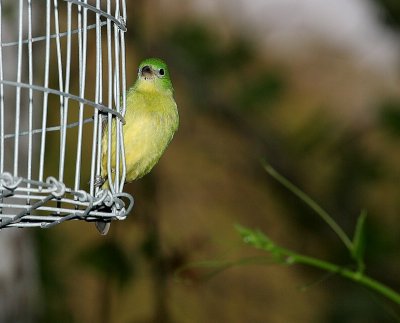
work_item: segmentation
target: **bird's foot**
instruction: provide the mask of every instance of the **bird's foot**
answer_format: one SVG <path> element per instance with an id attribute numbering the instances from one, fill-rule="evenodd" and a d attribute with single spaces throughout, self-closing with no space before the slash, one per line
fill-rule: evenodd
<path id="1" fill-rule="evenodd" d="M 95 178 L 94 182 L 94 186 L 97 187 L 102 187 L 106 180 L 101 175 L 97 175 Z"/>

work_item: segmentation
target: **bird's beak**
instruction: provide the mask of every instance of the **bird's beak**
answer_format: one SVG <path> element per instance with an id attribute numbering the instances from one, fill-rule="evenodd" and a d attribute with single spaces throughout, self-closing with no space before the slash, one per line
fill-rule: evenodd
<path id="1" fill-rule="evenodd" d="M 150 66 L 144 66 L 141 70 L 141 75 L 146 78 L 152 78 L 154 75 L 153 71 Z"/>

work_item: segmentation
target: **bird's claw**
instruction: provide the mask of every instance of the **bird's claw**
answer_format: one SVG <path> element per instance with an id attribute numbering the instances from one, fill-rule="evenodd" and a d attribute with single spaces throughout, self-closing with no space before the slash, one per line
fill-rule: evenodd
<path id="1" fill-rule="evenodd" d="M 106 180 L 101 175 L 97 175 L 95 178 L 94 182 L 94 186 L 96 187 L 100 187 L 104 185 L 102 184 L 104 184 Z"/>

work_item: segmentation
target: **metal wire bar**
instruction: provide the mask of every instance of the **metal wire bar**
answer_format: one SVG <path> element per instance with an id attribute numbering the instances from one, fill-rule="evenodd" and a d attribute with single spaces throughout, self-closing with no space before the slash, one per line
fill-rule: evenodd
<path id="1" fill-rule="evenodd" d="M 15 198 L 23 198 L 27 195 L 21 194 L 16 194 L 19 192 L 23 193 L 24 192 L 33 191 L 33 189 L 19 186 L 22 183 L 29 183 L 33 185 L 38 186 L 45 187 L 38 193 L 43 194 L 51 194 L 55 197 L 61 201 L 78 205 L 87 205 L 83 202 L 92 201 L 94 205 L 98 205 L 108 197 L 114 198 L 116 197 L 110 195 L 109 191 L 101 191 L 101 193 L 93 199 L 89 194 L 82 190 L 76 191 L 68 188 L 61 182 L 52 177 L 47 178 L 46 182 L 42 182 L 20 178 L 13 177 L 10 173 L 3 173 L 0 177 L 1 184 L 8 190 L 14 192 Z M 70 194 L 74 195 L 78 197 L 78 201 L 64 198 L 65 194 Z M 21 205 L 19 204 L 14 206 L 17 208 L 23 208 L 28 206 Z M 38 198 L 39 199 L 44 196 L 36 195 L 38 196 L 32 196 L 32 199 Z M 119 193 L 118 196 L 123 196 L 127 193 Z"/>
<path id="2" fill-rule="evenodd" d="M 122 93 L 122 98 L 121 103 L 122 107 L 120 113 L 125 117 L 126 107 L 126 76 L 125 72 L 126 68 L 125 53 L 125 33 L 120 31 L 121 55 L 121 67 L 122 71 L 121 75 L 122 87 L 121 91 Z M 120 135 L 122 144 L 120 145 L 121 149 L 122 163 L 123 171 L 121 179 L 121 182 L 119 190 L 121 191 L 123 190 L 123 186 L 125 182 L 126 176 L 126 166 L 125 151 L 123 141 L 123 128 L 120 123 Z M 122 13 L 123 15 L 122 17 L 124 24 L 126 20 L 126 7 L 125 2 L 126 1 L 122 0 Z"/>
<path id="3" fill-rule="evenodd" d="M 114 100 L 117 112 L 120 112 L 120 101 L 119 68 L 119 29 L 114 26 L 114 83 L 113 81 L 114 87 Z M 122 138 L 117 134 L 121 133 L 121 125 L 119 122 L 115 122 L 116 124 L 116 135 L 115 164 L 115 188 L 119 191 L 120 167 L 120 142 Z M 119 0 L 118 0 L 116 4 L 115 12 L 115 16 L 120 17 L 119 8 Z"/>
<path id="4" fill-rule="evenodd" d="M 32 177 L 32 165 L 33 143 L 33 90 L 29 88 L 29 93 L 28 124 L 28 130 L 29 134 L 28 141 L 28 150 L 27 171 L 27 177 L 29 181 Z M 28 0 L 28 41 L 29 39 L 28 46 L 28 79 L 29 85 L 33 85 L 33 62 L 32 39 L 32 4 L 31 0 Z M 30 183 L 28 183 L 28 188 L 30 187 Z M 28 199 L 27 204 L 30 203 Z"/>
<path id="5" fill-rule="evenodd" d="M 8 85 L 16 87 L 26 88 L 31 89 L 42 92 L 46 94 L 54 94 L 59 96 L 68 97 L 68 98 L 84 104 L 95 108 L 101 112 L 110 114 L 114 117 L 119 118 L 124 125 L 125 121 L 122 115 L 113 109 L 105 106 L 101 104 L 97 104 L 91 101 L 69 93 L 62 92 L 58 90 L 53 89 L 46 87 L 44 87 L 11 81 L 5 80 L 0 80 L 0 84 Z"/>
<path id="6" fill-rule="evenodd" d="M 86 28 L 87 24 L 87 8 L 83 8 L 83 32 L 78 34 L 79 48 L 79 73 L 80 93 L 80 97 L 84 97 L 85 93 L 86 69 L 87 41 L 87 32 Z M 80 103 L 79 110 L 79 122 L 78 131 L 77 154 L 76 161 L 75 184 L 75 190 L 79 190 L 80 180 L 81 163 L 82 149 L 83 125 L 83 118 L 84 106 Z M 82 19 L 82 10 L 79 5 L 78 16 L 78 25 L 81 29 Z M 87 1 L 88 0 L 84 0 L 86 4 Z"/>
<path id="7" fill-rule="evenodd" d="M 101 71 L 102 55 L 101 38 L 100 19 L 100 15 L 97 11 L 96 14 L 96 71 L 95 96 L 95 103 L 101 102 L 101 85 L 102 87 L 101 78 Z M 95 179 L 95 175 L 100 176 L 100 163 L 98 163 L 97 172 L 96 171 L 96 152 L 101 150 L 98 146 L 101 144 L 101 136 L 97 138 L 99 123 L 99 115 L 98 110 L 95 110 L 94 117 L 93 137 L 93 142 L 98 141 L 98 145 L 92 145 L 91 167 L 90 180 L 90 194 L 93 195 L 95 194 L 94 186 Z M 100 0 L 96 0 L 96 10 L 100 10 Z M 98 162 L 100 162 L 100 158 L 98 158 Z M 99 190 L 100 188 L 96 189 Z"/>
<path id="8" fill-rule="evenodd" d="M 18 221 L 25 215 L 29 213 L 30 213 L 30 211 L 38 209 L 40 207 L 52 199 L 54 199 L 54 196 L 50 195 L 47 195 L 43 200 L 39 201 L 31 206 L 27 206 L 29 207 L 27 209 L 20 212 L 15 216 L 11 218 L 6 219 L 4 217 L 0 223 L 0 229 L 12 223 L 20 222 Z"/>
<path id="9" fill-rule="evenodd" d="M 68 114 L 68 108 L 69 98 L 65 97 L 64 105 L 64 109 L 61 121 L 61 126 L 60 151 L 60 157 L 59 176 L 59 180 L 63 181 L 64 170 L 65 162 L 66 138 L 66 134 Z M 65 88 L 65 92 L 67 93 L 69 92 L 70 80 L 71 56 L 71 14 L 72 6 L 70 2 L 67 5 L 67 53 L 66 57 Z"/>
<path id="10" fill-rule="evenodd" d="M 15 135 L 16 133 L 14 144 L 14 176 L 17 176 L 18 172 L 19 144 L 19 136 L 16 135 L 19 133 L 20 123 L 21 118 L 20 115 L 20 95 L 21 89 L 16 87 L 16 102 L 15 125 Z M 19 21 L 18 38 L 19 44 L 18 43 L 17 65 L 17 82 L 21 82 L 22 62 L 22 45 L 23 23 L 23 0 L 19 0 Z"/>
<path id="11" fill-rule="evenodd" d="M 90 214 L 85 217 L 85 211 L 81 211 L 61 208 L 51 207 L 43 207 L 41 206 L 36 208 L 39 211 L 43 211 L 52 214 L 48 216 L 30 215 L 23 216 L 20 220 L 24 221 L 30 219 L 28 220 L 36 221 L 45 219 L 45 221 L 51 222 L 55 221 L 59 221 L 64 216 L 60 215 L 55 215 L 59 212 L 61 214 L 63 213 L 67 215 L 73 214 L 75 216 L 87 221 L 93 221 L 99 218 L 98 217 L 111 219 L 116 217 L 109 212 L 91 211 Z M 0 207 L 9 208 L 15 208 L 15 204 L 0 204 Z M 5 215 L 1 218 L 9 218 L 14 215 L 9 215 L 7 216 Z M 125 211 L 124 212 L 123 216 L 127 217 L 125 216 L 129 213 Z M 31 207 L 28 205 L 23 205 L 27 209 Z M 7 226 L 11 226 L 8 223 Z"/>
<path id="12" fill-rule="evenodd" d="M 86 3 L 83 3 L 79 0 L 63 0 L 65 1 L 73 3 L 91 10 L 91 11 L 99 14 L 103 16 L 107 19 L 107 22 L 112 22 L 116 25 L 117 25 L 120 30 L 124 32 L 128 31 L 127 30 L 125 24 L 123 23 L 117 18 L 111 15 L 111 14 L 108 10 L 107 13 L 101 10 Z"/>
<path id="13" fill-rule="evenodd" d="M 54 8 L 54 22 L 55 34 L 58 36 L 55 38 L 56 42 L 57 63 L 58 73 L 58 83 L 60 92 L 64 92 L 63 76 L 62 59 L 60 39 L 59 32 L 60 34 L 59 21 L 58 0 L 53 0 Z M 61 182 L 63 180 L 64 166 L 64 161 L 62 157 L 63 152 L 65 145 L 63 142 L 65 134 L 62 127 L 60 129 L 60 148 L 59 169 L 59 173 L 58 177 Z M 60 112 L 61 126 L 67 121 L 64 120 L 65 116 L 64 111 L 64 97 L 59 95 L 60 105 Z"/>
<path id="14" fill-rule="evenodd" d="M 28 218 L 32 220 L 38 219 L 39 220 L 44 218 L 47 220 L 52 221 L 52 219 L 59 219 L 61 213 L 68 214 L 72 213 L 81 216 L 85 216 L 85 213 L 80 210 L 73 209 L 69 208 L 64 208 L 45 206 L 40 206 L 34 209 L 40 211 L 50 212 L 52 215 L 47 216 L 39 215 L 28 215 L 23 218 Z M 124 198 L 128 199 L 129 203 L 127 207 L 125 207 L 125 203 L 118 205 L 122 212 L 118 213 L 118 218 L 122 218 L 127 216 L 131 210 L 134 204 L 134 201 L 131 195 L 126 193 L 119 193 L 114 195 L 114 199 L 118 199 L 121 204 L 121 199 L 119 198 Z M 86 214 L 87 216 L 87 220 L 92 220 L 96 219 L 95 216 L 107 217 L 110 218 L 115 217 L 115 214 L 110 214 L 110 212 L 104 211 L 100 211 L 95 209 Z M 12 204 L 0 203 L 0 208 L 20 209 L 27 210 L 31 209 L 32 210 L 30 205 L 16 204 Z M 68 203 L 72 205 L 78 205 L 86 209 L 91 202 L 87 202 L 85 203 L 77 201 L 74 199 L 63 199 L 58 200 L 64 204 Z M 50 194 L 47 195 L 38 197 L 37 196 L 37 200 L 42 201 L 45 199 L 51 199 L 50 196 L 55 197 Z M 11 218 L 15 216 L 15 214 L 3 214 L 2 218 L 6 217 Z M 26 199 L 26 195 L 16 195 L 15 198 Z M 100 203 L 97 201 L 93 201 L 92 204 L 98 207 Z M 114 203 L 109 201 L 108 203 Z"/>
<path id="15" fill-rule="evenodd" d="M 64 204 L 68 204 L 82 206 L 87 206 L 87 203 L 77 201 L 72 199 L 62 198 L 58 200 Z M 43 200 L 43 196 L 41 195 L 30 195 L 31 199 L 34 200 Z M 26 199 L 26 195 L 22 194 L 14 194 L 13 197 L 17 199 Z M 51 190 L 49 189 L 48 188 L 47 192 L 40 192 L 43 193 L 51 193 Z M 23 206 L 19 205 L 15 207 L 21 208 Z M 24 205 L 23 208 L 27 208 L 29 207 Z M 67 209 L 70 210 L 72 209 Z"/>
<path id="16" fill-rule="evenodd" d="M 3 173 L 4 169 L 4 153 L 5 149 L 4 144 L 4 93 L 4 88 L 3 83 L 0 83 L 0 174 Z M 3 74 L 3 49 L 0 45 L 0 82 L 2 82 L 4 77 Z M 2 42 L 3 38 L 3 20 L 0 20 L 0 43 Z M 2 15 L 2 1 L 0 1 L 0 18 Z"/>
<path id="17" fill-rule="evenodd" d="M 112 121 L 111 116 L 112 115 L 108 114 L 107 124 L 108 128 L 108 132 L 107 133 L 108 137 L 107 148 L 107 170 L 109 187 L 112 193 L 115 193 L 113 182 L 112 173 L 112 169 L 111 165 L 112 161 Z M 108 80 L 108 105 L 111 109 L 112 105 L 112 101 L 113 97 L 112 92 L 113 88 L 112 79 L 112 50 L 111 46 L 107 46 Z M 111 26 L 111 22 L 107 20 L 107 40 L 108 44 L 112 44 Z M 107 13 L 111 15 L 111 5 L 110 0 L 107 0 Z"/>
<path id="18" fill-rule="evenodd" d="M 76 123 L 72 123 L 61 126 L 48 127 L 44 130 L 47 132 L 58 131 L 64 126 L 66 128 L 70 128 L 77 127 L 79 124 L 79 122 L 74 122 Z M 35 130 L 20 132 L 19 135 L 20 136 L 32 135 L 42 133 L 42 129 L 33 129 Z M 5 138 L 3 139 L 8 139 L 16 137 L 15 136 L 15 134 L 8 134 L 3 136 Z M 84 124 L 88 123 L 93 122 L 93 118 L 88 118 L 84 120 L 83 121 Z"/>
<path id="19" fill-rule="evenodd" d="M 50 39 L 54 39 L 58 37 L 63 37 L 68 35 L 68 32 L 62 32 L 58 34 L 54 34 L 50 35 Z M 46 40 L 46 36 L 41 36 L 37 37 L 33 37 L 31 40 L 32 43 L 40 42 L 41 41 Z M 15 46 L 19 44 L 19 42 L 8 42 L 6 43 L 1 43 L 0 47 L 8 47 Z M 97 28 L 96 24 L 92 24 L 92 25 L 87 26 L 87 30 L 89 30 Z M 71 31 L 71 35 L 76 34 L 81 31 L 79 29 L 75 29 Z M 22 41 L 22 44 L 29 44 L 30 40 L 26 39 Z M 105 26 L 107 22 L 105 21 L 104 21 L 100 23 L 100 27 Z M 68 3 L 72 4 L 71 2 Z"/>
<path id="20" fill-rule="evenodd" d="M 48 94 L 50 93 L 46 90 L 43 91 L 42 126 L 42 132 L 40 150 L 39 178 L 39 181 L 43 181 L 44 171 L 45 143 L 46 145 L 46 135 L 45 131 L 47 122 Z M 44 84 L 44 89 L 47 89 L 49 84 L 49 75 L 50 53 L 50 36 L 51 14 L 50 16 L 51 8 L 51 4 L 50 0 L 47 0 L 46 5 L 46 46 L 45 61 Z"/>

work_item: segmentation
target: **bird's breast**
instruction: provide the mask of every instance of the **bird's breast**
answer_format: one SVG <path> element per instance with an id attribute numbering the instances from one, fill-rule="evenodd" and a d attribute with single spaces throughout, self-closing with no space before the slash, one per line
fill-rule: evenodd
<path id="1" fill-rule="evenodd" d="M 126 123 L 123 130 L 124 132 L 125 156 L 127 165 L 127 177 L 128 181 L 133 180 L 146 174 L 155 164 L 161 156 L 171 140 L 178 126 L 178 115 L 177 108 L 172 96 L 154 95 L 145 95 L 137 93 L 128 100 L 127 111 L 125 117 Z"/>

